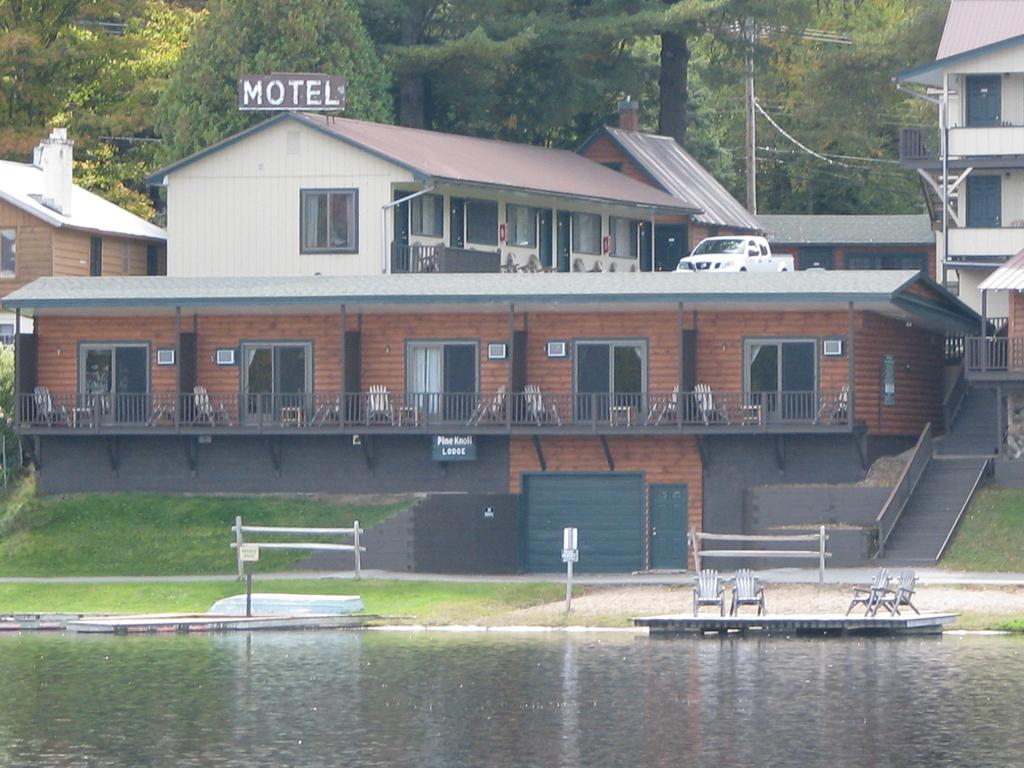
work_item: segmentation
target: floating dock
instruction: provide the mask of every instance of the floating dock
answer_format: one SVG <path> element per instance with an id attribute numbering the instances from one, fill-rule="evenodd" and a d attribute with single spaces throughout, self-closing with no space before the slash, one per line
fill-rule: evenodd
<path id="1" fill-rule="evenodd" d="M 78 633 L 103 633 L 116 635 L 170 633 L 197 633 L 272 630 L 360 629 L 381 617 L 370 615 L 307 614 L 299 615 L 271 615 L 247 616 L 198 613 L 194 614 L 162 614 L 79 618 L 67 621 L 65 627 L 67 631 Z"/>
<path id="2" fill-rule="evenodd" d="M 650 634 L 741 634 L 806 635 L 827 636 L 846 635 L 869 636 L 894 636 L 941 633 L 946 626 L 954 622 L 959 615 L 952 613 L 933 613 L 873 617 L 836 614 L 771 615 L 761 616 L 746 615 L 736 616 L 698 615 L 668 615 L 633 618 L 634 626 L 649 628 Z"/>

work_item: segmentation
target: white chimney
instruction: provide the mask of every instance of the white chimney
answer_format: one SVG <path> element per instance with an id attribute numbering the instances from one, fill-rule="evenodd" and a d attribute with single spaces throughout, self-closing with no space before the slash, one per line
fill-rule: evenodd
<path id="1" fill-rule="evenodd" d="M 67 139 L 67 128 L 53 128 L 49 137 L 43 140 L 34 150 L 34 164 L 42 169 L 44 182 L 42 200 L 43 204 L 61 214 L 67 216 L 71 214 L 73 141 Z"/>

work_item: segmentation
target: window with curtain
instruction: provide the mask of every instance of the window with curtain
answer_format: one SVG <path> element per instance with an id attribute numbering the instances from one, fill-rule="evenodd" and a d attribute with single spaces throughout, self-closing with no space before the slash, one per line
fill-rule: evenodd
<path id="1" fill-rule="evenodd" d="M 638 254 L 639 230 L 639 222 L 628 219 L 613 217 L 609 221 L 612 250 L 610 255 L 618 257 L 637 258 Z"/>
<path id="2" fill-rule="evenodd" d="M 358 225 L 357 221 L 358 209 L 358 191 L 353 189 L 342 189 L 338 190 L 302 190 L 300 194 L 301 249 L 302 253 L 355 253 L 358 249 Z"/>
<path id="3" fill-rule="evenodd" d="M 411 218 L 411 231 L 413 235 L 436 237 L 443 237 L 443 196 L 436 194 L 426 194 L 413 199 L 410 206 Z"/>
<path id="4" fill-rule="evenodd" d="M 572 216 L 572 251 L 579 253 L 597 255 L 601 253 L 601 218 L 599 214 L 575 213 Z"/>
<path id="5" fill-rule="evenodd" d="M 537 208 L 509 204 L 507 208 L 507 223 L 508 227 L 507 244 L 522 247 L 537 247 Z"/>

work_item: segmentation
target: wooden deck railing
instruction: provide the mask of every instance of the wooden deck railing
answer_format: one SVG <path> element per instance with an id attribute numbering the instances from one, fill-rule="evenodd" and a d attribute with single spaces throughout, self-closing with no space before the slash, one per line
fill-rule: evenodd
<path id="1" fill-rule="evenodd" d="M 966 339 L 966 367 L 968 373 L 977 373 L 1019 371 L 1024 372 L 1024 337 L 988 336 L 981 337 L 973 336 Z"/>
<path id="2" fill-rule="evenodd" d="M 381 388 L 355 393 L 244 394 L 207 392 L 172 394 L 77 394 L 42 392 L 18 395 L 17 423 L 22 431 L 62 430 L 103 432 L 196 429 L 252 431 L 276 430 L 411 431 L 434 432 L 440 429 L 498 433 L 516 428 L 606 431 L 653 430 L 771 430 L 788 427 L 812 428 L 849 426 L 846 391 L 744 393 L 713 391 L 625 394 L 593 393 L 550 393 L 529 387 L 518 393 L 394 393 Z"/>

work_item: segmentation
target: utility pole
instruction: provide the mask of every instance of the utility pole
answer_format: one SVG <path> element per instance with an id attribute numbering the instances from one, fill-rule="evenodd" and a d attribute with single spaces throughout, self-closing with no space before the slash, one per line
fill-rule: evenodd
<path id="1" fill-rule="evenodd" d="M 745 108 L 746 112 L 746 207 L 750 213 L 756 215 L 757 211 L 756 166 L 756 134 L 754 97 L 754 68 L 753 51 L 755 30 L 752 19 L 747 19 L 744 25 L 744 30 L 747 43 Z"/>

